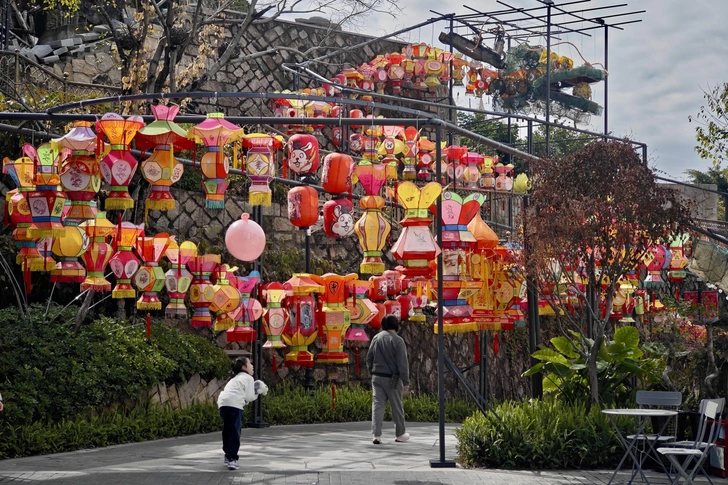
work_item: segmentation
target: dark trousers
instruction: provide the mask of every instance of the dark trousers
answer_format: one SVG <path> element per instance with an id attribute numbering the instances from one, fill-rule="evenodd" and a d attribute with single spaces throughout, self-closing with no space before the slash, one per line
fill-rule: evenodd
<path id="1" fill-rule="evenodd" d="M 222 432 L 223 450 L 228 460 L 238 460 L 238 453 L 240 446 L 241 429 L 243 414 L 243 410 L 234 407 L 226 406 L 222 406 L 219 410 L 221 416 L 223 420 L 223 428 Z"/>

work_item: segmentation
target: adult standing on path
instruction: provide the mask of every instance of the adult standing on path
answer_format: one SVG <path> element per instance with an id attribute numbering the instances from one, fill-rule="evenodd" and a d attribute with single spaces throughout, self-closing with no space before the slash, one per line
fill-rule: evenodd
<path id="1" fill-rule="evenodd" d="M 403 392 L 409 392 L 409 370 L 406 346 L 404 340 L 396 333 L 399 329 L 399 318 L 391 314 L 384 317 L 381 324 L 381 331 L 372 339 L 367 356 L 367 366 L 372 376 L 372 422 L 373 444 L 380 444 L 383 418 L 387 401 L 389 401 L 393 420 L 395 425 L 396 442 L 406 442 L 411 436 L 406 432 L 402 398 Z"/>

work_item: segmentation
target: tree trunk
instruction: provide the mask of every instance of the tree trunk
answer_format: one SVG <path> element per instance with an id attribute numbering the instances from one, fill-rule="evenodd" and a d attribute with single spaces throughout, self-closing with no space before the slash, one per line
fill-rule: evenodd
<path id="1" fill-rule="evenodd" d="M 598 333 L 590 350 L 588 363 L 590 390 L 591 404 L 593 405 L 599 405 L 599 385 L 597 367 L 598 354 L 604 337 L 603 331 Z"/>
<path id="2" fill-rule="evenodd" d="M 95 290 L 88 290 L 87 294 L 81 307 L 78 312 L 74 322 L 74 332 L 78 332 L 80 329 L 87 315 L 90 306 L 94 298 L 95 294 Z"/>

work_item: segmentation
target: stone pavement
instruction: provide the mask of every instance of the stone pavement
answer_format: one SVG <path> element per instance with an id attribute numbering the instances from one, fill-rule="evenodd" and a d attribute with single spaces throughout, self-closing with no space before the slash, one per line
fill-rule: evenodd
<path id="1" fill-rule="evenodd" d="M 412 423 L 407 426 L 412 438 L 408 443 L 395 443 L 391 424 L 386 422 L 382 445 L 372 445 L 368 422 L 312 425 L 281 426 L 259 429 L 244 429 L 240 453 L 241 470 L 228 471 L 223 464 L 220 433 L 213 433 L 50 455 L 0 461 L 0 484 L 12 483 L 60 485 L 115 484 L 191 485 L 204 484 L 250 484 L 363 485 L 386 484 L 397 485 L 420 484 L 550 485 L 565 484 L 608 484 L 611 471 L 516 471 L 454 468 L 446 469 L 431 469 L 429 461 L 439 459 L 438 426 L 432 423 Z M 446 425 L 446 460 L 456 457 L 455 425 Z M 648 472 L 649 483 L 668 484 L 666 477 Z M 629 473 L 620 473 L 615 483 L 627 483 Z M 715 485 L 728 485 L 728 480 L 713 478 Z"/>

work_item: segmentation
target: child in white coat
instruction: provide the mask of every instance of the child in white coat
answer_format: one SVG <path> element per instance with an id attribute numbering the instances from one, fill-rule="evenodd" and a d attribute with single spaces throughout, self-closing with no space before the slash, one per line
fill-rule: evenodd
<path id="1" fill-rule="evenodd" d="M 268 391 L 266 384 L 259 380 L 255 382 L 252 376 L 254 370 L 253 365 L 249 358 L 243 356 L 232 363 L 233 378 L 228 382 L 218 398 L 218 405 L 220 414 L 223 420 L 223 426 L 222 437 L 225 456 L 225 463 L 230 470 L 235 470 L 239 468 L 238 462 L 239 456 L 240 440 L 244 406 L 257 398 L 259 394 L 266 395 Z"/>

